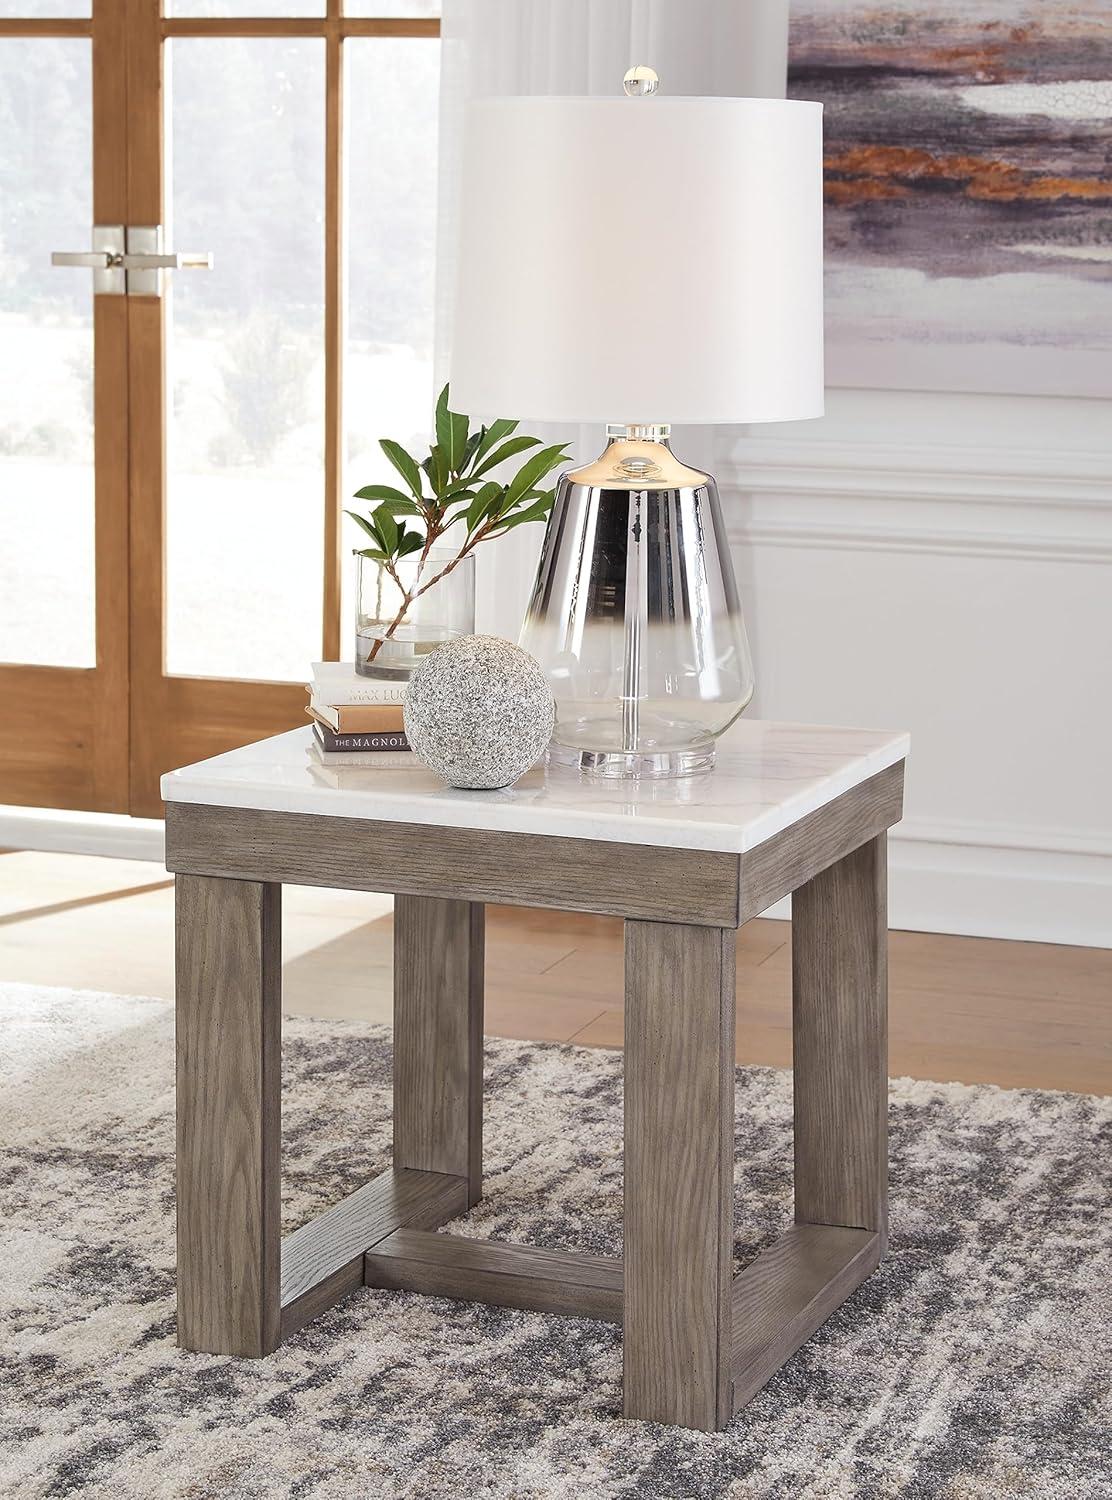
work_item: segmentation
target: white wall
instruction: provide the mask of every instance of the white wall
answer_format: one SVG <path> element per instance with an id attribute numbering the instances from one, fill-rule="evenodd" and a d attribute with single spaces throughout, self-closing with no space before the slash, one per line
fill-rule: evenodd
<path id="1" fill-rule="evenodd" d="M 751 429 L 717 468 L 755 655 L 758 689 L 751 713 L 765 717 L 911 729 L 913 739 L 904 823 L 892 835 L 891 918 L 895 927 L 1112 946 L 1112 418 L 1105 403 L 1078 400 L 838 390 L 828 393 L 828 415 L 822 421 Z M 514 636 L 529 589 L 539 528 L 524 528 L 488 552 L 480 627 Z"/>
<path id="2" fill-rule="evenodd" d="M 759 689 L 753 712 L 769 717 L 908 728 L 914 736 L 904 824 L 892 835 L 892 925 L 953 932 L 1107 945 L 1112 943 L 1112 423 L 1107 405 L 1096 401 L 842 390 L 828 393 L 828 416 L 819 422 L 749 430 L 720 474 L 739 578 L 754 639 Z"/>

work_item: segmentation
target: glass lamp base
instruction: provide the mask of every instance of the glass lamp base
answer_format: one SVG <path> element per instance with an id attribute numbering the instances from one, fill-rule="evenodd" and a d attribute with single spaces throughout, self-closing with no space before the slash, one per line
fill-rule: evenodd
<path id="1" fill-rule="evenodd" d="M 713 770 L 716 750 L 713 742 L 694 748 L 650 751 L 592 750 L 563 745 L 553 742 L 548 751 L 548 764 L 607 779 L 675 778 L 695 775 Z"/>
<path id="2" fill-rule="evenodd" d="M 752 666 L 726 532 L 713 478 L 681 464 L 672 454 L 663 426 L 608 427 L 609 445 L 597 461 L 560 478 L 546 532 L 535 586 L 520 642 L 541 664 L 557 702 L 556 724 L 548 761 L 600 779 L 628 780 L 691 777 L 714 767 L 715 741 L 741 713 L 754 695 Z"/>

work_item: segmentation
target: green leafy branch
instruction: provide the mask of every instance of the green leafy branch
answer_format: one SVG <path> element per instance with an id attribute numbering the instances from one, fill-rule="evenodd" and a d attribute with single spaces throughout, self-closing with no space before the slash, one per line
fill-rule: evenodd
<path id="1" fill-rule="evenodd" d="M 371 660 L 401 624 L 411 604 L 447 575 L 482 542 L 501 536 L 520 525 L 548 519 L 556 489 L 541 486 L 554 469 L 570 460 L 564 443 L 542 447 L 540 438 L 515 434 L 519 422 L 501 419 L 472 432 L 468 418 L 449 409 L 449 386 L 444 386 L 436 405 L 435 438 L 427 457 L 419 462 L 394 440 L 380 439 L 381 449 L 404 483 L 405 489 L 376 483 L 359 489 L 354 498 L 373 502 L 369 515 L 347 510 L 372 543 L 357 554 L 380 562 L 402 595 L 402 609 L 368 654 Z M 453 527 L 460 527 L 455 555 L 430 576 L 425 575 L 430 551 Z M 483 477 L 529 450 L 535 450 L 506 481 Z M 400 560 L 419 553 L 414 579 L 406 586 L 397 571 Z"/>

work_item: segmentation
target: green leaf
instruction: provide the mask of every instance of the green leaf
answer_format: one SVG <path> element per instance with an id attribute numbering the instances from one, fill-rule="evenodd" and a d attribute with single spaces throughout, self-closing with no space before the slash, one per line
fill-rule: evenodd
<path id="1" fill-rule="evenodd" d="M 454 486 L 438 497 L 441 505 L 445 507 L 463 500 L 468 500 L 473 497 L 475 491 L 473 481 L 470 481 Z"/>
<path id="2" fill-rule="evenodd" d="M 452 492 L 451 497 L 445 497 L 441 526 L 443 531 L 460 520 L 464 520 L 471 504 L 475 499 L 478 492 L 472 488 L 463 488 Z M 448 515 L 451 508 L 453 513 Z"/>
<path id="3" fill-rule="evenodd" d="M 393 440 L 382 438 L 379 443 L 381 449 L 392 464 L 409 486 L 417 500 L 422 500 L 421 472 L 416 462 L 406 450 Z"/>
<path id="4" fill-rule="evenodd" d="M 559 464 L 567 462 L 564 443 L 544 448 L 530 458 L 508 484 L 506 498 L 502 508 L 503 512 L 508 511 L 532 489 L 541 478 Z"/>
<path id="5" fill-rule="evenodd" d="M 370 520 L 355 512 L 348 510 L 344 512 L 353 519 L 373 540 L 378 541 L 378 534 L 376 529 Z"/>
<path id="6" fill-rule="evenodd" d="M 464 467 L 469 437 L 469 418 L 464 414 L 451 413 L 452 435 L 452 442 L 451 449 L 452 455 L 451 468 L 454 473 L 460 473 Z"/>
<path id="7" fill-rule="evenodd" d="M 398 524 L 387 514 L 380 509 L 375 515 L 374 522 L 377 529 L 383 550 L 390 554 L 394 554 L 397 550 L 400 532 Z"/>
<path id="8" fill-rule="evenodd" d="M 384 499 L 376 509 L 376 513 L 383 511 L 392 516 L 423 516 L 424 512 L 414 501 L 400 495 L 397 499 Z"/>
<path id="9" fill-rule="evenodd" d="M 475 455 L 481 441 L 488 429 L 483 428 L 471 434 L 466 443 L 462 463 L 460 467 L 460 472 L 466 472 L 468 467 Z"/>
<path id="10" fill-rule="evenodd" d="M 523 495 L 513 505 L 504 505 L 498 513 L 502 516 L 514 516 L 526 508 L 533 510 L 536 504 L 545 505 L 546 510 L 551 510 L 555 495 L 555 489 L 531 489 L 528 495 Z"/>
<path id="11" fill-rule="evenodd" d="M 551 509 L 551 498 L 513 512 L 500 519 L 490 535 L 499 535 L 519 525 L 546 519 Z"/>
<path id="12" fill-rule="evenodd" d="M 520 436 L 512 439 L 491 453 L 478 463 L 469 477 L 473 480 L 518 453 L 535 446 L 541 441 L 538 437 Z"/>
<path id="13" fill-rule="evenodd" d="M 516 420 L 498 419 L 489 427 L 482 430 L 481 439 L 477 447 L 475 455 L 476 460 L 481 460 L 496 444 L 516 430 L 519 424 Z"/>
<path id="14" fill-rule="evenodd" d="M 435 408 L 435 432 L 436 442 L 445 453 L 449 453 L 451 446 L 451 429 L 450 414 L 448 409 L 449 385 L 445 384 L 440 393 Z"/>
<path id="15" fill-rule="evenodd" d="M 424 539 L 417 531 L 406 534 L 399 542 L 398 551 L 398 556 L 405 556 L 420 549 L 424 544 Z"/>
<path id="16" fill-rule="evenodd" d="M 466 527 L 469 534 L 477 527 L 501 498 L 503 493 L 503 486 L 493 481 L 489 481 L 478 490 L 466 513 Z"/>
<path id="17" fill-rule="evenodd" d="M 368 500 L 388 500 L 403 501 L 409 504 L 413 503 L 399 490 L 390 486 L 378 484 L 370 484 L 356 491 L 353 498 Z"/>
<path id="18" fill-rule="evenodd" d="M 449 386 L 445 385 L 437 402 L 435 422 L 437 444 L 443 453 L 448 473 L 457 474 L 462 468 L 468 437 L 469 422 L 467 416 L 451 412 L 449 408 Z"/>
<path id="19" fill-rule="evenodd" d="M 466 513 L 464 510 L 458 510 L 455 514 L 441 523 L 438 534 L 442 535 L 447 532 L 450 527 L 465 519 Z"/>
<path id="20" fill-rule="evenodd" d="M 430 450 L 429 458 L 424 466 L 429 477 L 434 495 L 438 501 L 442 499 L 443 493 L 448 487 L 450 477 L 443 447 L 438 442 Z"/>
<path id="21" fill-rule="evenodd" d="M 353 549 L 353 555 L 364 557 L 381 562 L 387 561 L 386 556 L 382 551 L 375 549 L 368 548 L 366 549 Z"/>

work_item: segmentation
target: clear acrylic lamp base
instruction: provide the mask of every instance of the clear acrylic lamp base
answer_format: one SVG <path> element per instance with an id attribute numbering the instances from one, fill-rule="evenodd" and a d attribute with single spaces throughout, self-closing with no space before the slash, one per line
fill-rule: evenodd
<path id="1" fill-rule="evenodd" d="M 603 778 L 629 779 L 685 777 L 712 770 L 715 762 L 716 747 L 713 740 L 701 747 L 680 750 L 618 749 L 609 751 L 576 747 L 553 741 L 548 752 L 548 763 Z"/>
<path id="2" fill-rule="evenodd" d="M 739 716 L 754 694 L 751 660 L 716 488 L 711 477 L 680 464 L 670 450 L 666 426 L 608 427 L 608 446 L 597 461 L 560 478 L 520 644 L 541 662 L 556 698 L 558 713 L 549 763 L 608 778 L 680 777 L 709 770 L 714 764 L 715 739 Z"/>

